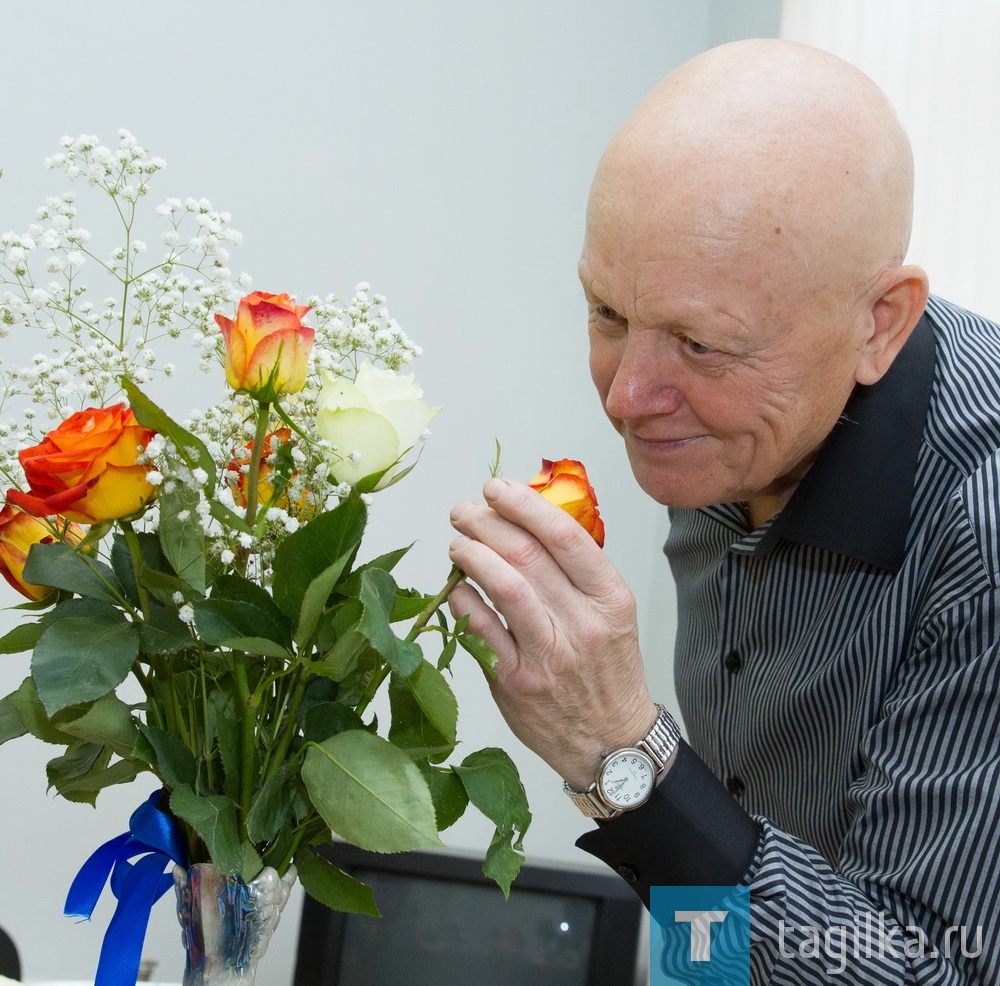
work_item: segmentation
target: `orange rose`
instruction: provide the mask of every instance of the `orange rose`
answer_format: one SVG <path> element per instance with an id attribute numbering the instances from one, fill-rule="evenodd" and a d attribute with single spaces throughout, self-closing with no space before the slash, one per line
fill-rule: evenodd
<path id="1" fill-rule="evenodd" d="M 11 489 L 6 500 L 35 517 L 58 515 L 85 525 L 135 515 L 156 492 L 145 478 L 150 466 L 137 463 L 139 448 L 147 445 L 154 432 L 139 425 L 132 410 L 120 403 L 108 408 L 91 408 L 74 414 L 47 435 L 39 445 L 22 450 L 19 456 L 29 487 L 29 493 Z"/>
<path id="2" fill-rule="evenodd" d="M 590 484 L 583 464 L 576 460 L 562 459 L 555 462 L 543 459 L 541 471 L 527 484 L 548 500 L 565 511 L 583 526 L 599 546 L 603 547 L 605 534 L 603 521 L 598 512 L 596 495 Z"/>
<path id="3" fill-rule="evenodd" d="M 270 504 L 274 491 L 273 475 L 275 467 L 266 461 L 293 440 L 290 428 L 281 427 L 265 436 L 258 474 L 257 491 L 257 504 Z M 239 455 L 234 454 L 227 468 L 226 479 L 233 493 L 235 503 L 244 509 L 247 505 L 247 466 L 251 457 L 253 441 L 247 443 Z M 290 502 L 286 488 L 273 505 L 291 512 L 301 520 L 310 519 L 315 510 L 306 493 L 302 493 L 294 503 Z M 289 483 L 298 474 L 293 471 L 289 478 Z"/>
<path id="4" fill-rule="evenodd" d="M 313 345 L 315 330 L 302 325 L 300 319 L 310 310 L 310 306 L 297 306 L 287 294 L 271 295 L 261 292 L 253 292 L 240 300 L 235 321 L 216 313 L 215 318 L 222 332 L 226 347 L 225 369 L 228 383 L 235 391 L 245 391 L 258 400 L 272 403 L 281 394 L 299 392 L 306 383 L 308 358 Z"/>
<path id="5" fill-rule="evenodd" d="M 31 546 L 37 543 L 50 543 L 56 539 L 50 526 L 38 519 L 7 503 L 0 512 L 0 573 L 14 589 L 33 600 L 41 600 L 54 591 L 49 587 L 26 582 L 23 577 L 23 569 Z M 75 525 L 70 525 L 64 538 L 71 543 L 79 542 L 84 532 Z"/>

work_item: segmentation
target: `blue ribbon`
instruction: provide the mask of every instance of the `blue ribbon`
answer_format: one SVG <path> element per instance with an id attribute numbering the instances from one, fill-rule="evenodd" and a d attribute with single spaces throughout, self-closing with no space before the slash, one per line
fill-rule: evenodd
<path id="1" fill-rule="evenodd" d="M 186 854 L 177 823 L 158 808 L 163 791 L 156 791 L 131 816 L 128 831 L 99 847 L 82 866 L 70 887 L 64 910 L 65 915 L 89 919 L 109 877 L 112 891 L 119 902 L 103 939 L 95 986 L 135 986 L 143 945 L 152 905 L 173 886 L 172 873 L 163 871 L 174 862 L 186 867 Z M 143 857 L 133 864 L 130 860 L 138 856 Z"/>

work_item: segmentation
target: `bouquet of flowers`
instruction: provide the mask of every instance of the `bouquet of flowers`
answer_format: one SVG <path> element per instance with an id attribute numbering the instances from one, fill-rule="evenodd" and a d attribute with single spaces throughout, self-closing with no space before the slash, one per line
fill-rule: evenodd
<path id="1" fill-rule="evenodd" d="M 78 220 L 74 193 L 48 199 L 28 231 L 0 237 L 0 334 L 37 332 L 45 348 L 27 368 L 0 364 L 0 477 L 7 489 L 0 517 L 0 573 L 27 601 L 23 621 L 0 639 L 0 653 L 31 652 L 30 673 L 15 692 L 0 700 L 0 743 L 26 733 L 64 748 L 47 767 L 49 785 L 68 800 L 93 803 L 101 789 L 151 772 L 162 791 L 158 807 L 177 824 L 188 864 L 203 861 L 250 881 L 267 865 L 284 874 L 293 863 L 306 891 L 333 908 L 377 914 L 371 890 L 336 869 L 317 851 L 334 834 L 363 848 L 389 853 L 434 845 L 471 802 L 497 825 L 483 868 L 506 892 L 521 863 L 521 841 L 530 817 L 516 769 L 501 749 L 484 749 L 448 764 L 457 743 L 458 704 L 448 682 L 448 665 L 461 647 L 491 673 L 496 656 L 459 621 L 451 625 L 440 607 L 460 572 L 436 595 L 399 587 L 391 574 L 406 548 L 363 561 L 360 550 L 373 494 L 407 475 L 405 460 L 438 410 L 424 403 L 417 380 L 400 370 L 419 352 L 365 283 L 348 302 L 249 291 L 248 277 L 232 278 L 227 252 L 241 237 L 208 201 L 169 199 L 154 211 L 164 223 L 158 260 L 136 234 L 150 182 L 163 165 L 123 130 L 116 150 L 91 137 L 67 138 L 47 165 L 102 192 L 120 219 L 125 238 L 111 253 L 99 252 Z M 224 373 L 230 389 L 218 404 L 176 420 L 146 393 L 157 375 L 176 372 L 152 350 L 191 336 L 201 369 Z M 113 287 L 104 300 L 85 287 L 80 276 L 89 268 Z M 390 716 L 380 723 L 369 707 L 384 685 Z M 420 645 L 429 638 L 438 644 L 432 661 Z"/>

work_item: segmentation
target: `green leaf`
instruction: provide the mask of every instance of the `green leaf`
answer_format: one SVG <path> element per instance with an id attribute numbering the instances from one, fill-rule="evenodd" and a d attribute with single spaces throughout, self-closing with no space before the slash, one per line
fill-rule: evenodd
<path id="1" fill-rule="evenodd" d="M 387 572 L 391 572 L 402 558 L 412 549 L 412 544 L 406 547 L 382 554 L 358 567 L 342 585 L 342 594 L 349 596 L 356 596 L 359 590 L 361 577 L 364 572 L 373 569 L 377 569 Z"/>
<path id="2" fill-rule="evenodd" d="M 434 766 L 422 760 L 418 765 L 428 783 L 435 808 L 437 823 L 439 831 L 444 831 L 456 822 L 464 813 L 469 803 L 469 798 L 464 786 L 452 769 Z"/>
<path id="3" fill-rule="evenodd" d="M 454 637 L 450 637 L 445 642 L 438 660 L 437 668 L 441 671 L 448 669 L 457 651 L 457 642 Z"/>
<path id="4" fill-rule="evenodd" d="M 434 809 L 426 782 L 411 759 L 388 741 L 365 730 L 348 730 L 308 749 L 302 771 L 302 777 L 314 806 L 333 831 L 359 847 L 380 852 L 397 852 L 425 846 L 439 846 Z"/>
<path id="5" fill-rule="evenodd" d="M 396 595 L 396 584 L 389 573 L 376 569 L 363 572 L 359 593 L 359 598 L 364 608 L 364 614 L 358 629 L 370 642 L 373 647 L 393 670 L 405 676 L 412 674 L 421 664 L 423 657 L 419 645 L 410 641 L 402 640 L 395 635 L 390 624 L 390 619 Z"/>
<path id="6" fill-rule="evenodd" d="M 274 623 L 269 614 L 250 603 L 228 599 L 217 599 L 213 598 L 196 601 L 193 605 L 195 616 L 195 624 L 199 637 L 206 643 L 217 646 L 225 646 L 250 653 L 279 658 L 292 656 L 291 643 L 286 625 Z"/>
<path id="7" fill-rule="evenodd" d="M 198 592 L 204 593 L 207 586 L 207 570 L 203 528 L 197 511 L 198 497 L 194 492 L 181 486 L 170 493 L 164 493 L 159 496 L 159 539 L 165 555 L 176 574 Z"/>
<path id="8" fill-rule="evenodd" d="M 44 742 L 59 745 L 68 745 L 74 743 L 74 738 L 63 732 L 61 728 L 49 718 L 38 696 L 34 680 L 30 677 L 26 677 L 19 688 L 4 699 L 17 713 L 22 725 L 27 732 Z"/>
<path id="9" fill-rule="evenodd" d="M 121 380 L 130 406 L 141 425 L 169 438 L 190 468 L 202 468 L 208 475 L 208 484 L 210 488 L 215 486 L 217 472 L 214 460 L 202 441 L 171 418 L 153 401 L 141 391 L 129 377 L 123 376 Z"/>
<path id="10" fill-rule="evenodd" d="M 524 861 L 524 856 L 512 846 L 507 836 L 498 828 L 495 832 L 487 851 L 482 868 L 484 875 L 495 881 L 504 893 L 505 898 L 509 898 L 510 888 Z"/>
<path id="11" fill-rule="evenodd" d="M 95 803 L 97 793 L 107 787 L 131 782 L 141 773 L 148 769 L 139 761 L 132 759 L 121 759 L 107 766 L 95 766 L 83 776 L 70 780 L 62 781 L 56 785 L 60 795 L 72 801 L 79 801 L 91 804 Z"/>
<path id="12" fill-rule="evenodd" d="M 43 622 L 28 622 L 17 625 L 0 639 L 0 654 L 12 654 L 32 650 L 46 627 Z"/>
<path id="13" fill-rule="evenodd" d="M 72 785 L 76 781 L 104 771 L 110 761 L 111 751 L 99 743 L 85 743 L 67 749 L 65 754 L 50 761 L 46 766 L 46 770 L 49 787 L 53 787 L 68 800 L 94 804 L 98 791 L 90 787 L 82 791 Z"/>
<path id="14" fill-rule="evenodd" d="M 357 913 L 381 917 L 375 902 L 374 895 L 370 887 L 345 873 L 320 855 L 311 846 L 301 847 L 295 854 L 294 863 L 304 890 L 317 901 L 334 910 L 350 913 Z"/>
<path id="15" fill-rule="evenodd" d="M 216 600 L 223 599 L 247 603 L 261 610 L 274 625 L 284 628 L 285 639 L 290 639 L 291 628 L 289 622 L 276 604 L 268 591 L 256 583 L 239 575 L 228 573 L 217 576 L 212 584 L 212 598 Z"/>
<path id="16" fill-rule="evenodd" d="M 260 873 L 263 867 L 263 861 L 255 846 L 250 842 L 245 840 L 242 844 L 243 860 L 241 875 L 245 882 L 249 882 L 255 879 Z"/>
<path id="17" fill-rule="evenodd" d="M 312 582 L 337 563 L 344 555 L 351 556 L 361 543 L 367 519 L 367 508 L 360 498 L 352 495 L 345 499 L 336 509 L 322 513 L 313 520 L 283 540 L 275 552 L 273 571 L 274 600 L 285 615 L 298 624 L 303 602 Z"/>
<path id="18" fill-rule="evenodd" d="M 392 722 L 389 734 L 389 740 L 417 758 L 425 757 L 434 762 L 442 760 L 452 752 L 456 743 L 458 708 L 457 700 L 443 675 L 424 660 L 414 673 L 407 678 L 394 674 L 390 678 L 389 693 L 392 711 Z"/>
<path id="19" fill-rule="evenodd" d="M 291 785 L 298 774 L 298 763 L 284 765 L 266 781 L 255 799 L 247 818 L 247 834 L 255 843 L 264 843 L 272 841 L 289 816 L 293 793 Z"/>
<path id="20" fill-rule="evenodd" d="M 515 765 L 508 755 L 500 748 L 487 748 L 469 755 L 462 763 L 453 768 L 466 790 L 472 803 L 497 826 L 497 833 L 488 851 L 483 872 L 498 883 L 507 895 L 512 881 L 523 861 L 523 837 L 531 821 L 526 795 Z"/>
<path id="21" fill-rule="evenodd" d="M 329 599 L 331 593 L 354 554 L 356 549 L 351 549 L 343 554 L 315 578 L 310 583 L 303 597 L 298 623 L 295 634 L 296 643 L 301 647 L 309 640 L 316 628 Z"/>
<path id="22" fill-rule="evenodd" d="M 131 755 L 138 737 L 138 728 L 129 706 L 114 695 L 110 694 L 99 699 L 82 715 L 67 722 L 61 727 L 62 731 L 80 740 L 108 746 L 114 753 L 121 757 L 127 757 Z"/>
<path id="23" fill-rule="evenodd" d="M 139 653 L 139 629 L 116 608 L 106 605 L 101 614 L 61 619 L 47 627 L 35 647 L 31 663 L 32 674 L 40 699 L 50 715 L 71 705 L 98 698 L 113 691 L 127 676 Z"/>
<path id="24" fill-rule="evenodd" d="M 175 607 L 174 594 L 179 592 L 187 599 L 193 595 L 202 596 L 201 592 L 193 593 L 190 586 L 176 575 L 167 572 L 163 572 L 144 566 L 139 574 L 143 585 L 154 599 L 166 607 L 171 608 Z"/>
<path id="25" fill-rule="evenodd" d="M 398 589 L 390 618 L 391 622 L 407 621 L 415 618 L 421 614 L 435 596 L 420 593 L 415 590 Z"/>
<path id="26" fill-rule="evenodd" d="M 19 713 L 9 695 L 0 700 L 0 745 L 10 740 L 26 734 L 28 731 L 21 718 Z"/>
<path id="27" fill-rule="evenodd" d="M 197 773 L 194 757 L 190 749 L 177 737 L 163 730 L 146 725 L 139 725 L 138 731 L 146 742 L 153 756 L 149 761 L 168 786 L 194 785 Z M 141 747 L 136 747 L 137 755 Z"/>
<path id="28" fill-rule="evenodd" d="M 205 843 L 212 861 L 221 873 L 229 875 L 242 874 L 245 858 L 238 830 L 236 806 L 232 800 L 222 795 L 198 796 L 188 784 L 179 784 L 170 794 L 170 809 L 177 817 L 191 826 Z"/>
<path id="29" fill-rule="evenodd" d="M 132 556 L 125 538 L 122 534 L 116 533 L 113 538 L 111 557 L 112 567 L 125 591 L 127 597 L 134 607 L 139 607 L 139 596 Z M 141 568 L 163 571 L 167 566 L 167 561 L 163 553 L 158 537 L 154 534 L 142 532 L 137 534 L 140 552 Z"/>
<path id="30" fill-rule="evenodd" d="M 170 609 L 156 608 L 149 618 L 139 624 L 142 654 L 170 655 L 180 653 L 194 647 L 195 643 L 189 627 L 180 620 L 176 612 Z"/>
<path id="31" fill-rule="evenodd" d="M 498 656 L 494 650 L 488 646 L 482 638 L 470 632 L 466 631 L 457 636 L 458 643 L 478 661 L 490 677 L 495 677 Z"/>
<path id="32" fill-rule="evenodd" d="M 50 586 L 75 593 L 79 595 L 118 604 L 125 598 L 124 589 L 111 567 L 63 542 L 32 544 L 23 572 L 25 580 L 35 584 Z"/>
<path id="33" fill-rule="evenodd" d="M 339 702 L 329 701 L 314 704 L 306 711 L 303 721 L 303 737 L 305 741 L 321 743 L 335 735 L 348 729 L 366 729 L 364 722 L 353 709 Z"/>
<path id="34" fill-rule="evenodd" d="M 211 692 L 209 703 L 211 726 L 215 733 L 224 774 L 224 792 L 235 801 L 238 797 L 241 779 L 242 749 L 242 734 L 240 721 L 235 709 L 235 701 L 233 696 L 221 690 Z"/>

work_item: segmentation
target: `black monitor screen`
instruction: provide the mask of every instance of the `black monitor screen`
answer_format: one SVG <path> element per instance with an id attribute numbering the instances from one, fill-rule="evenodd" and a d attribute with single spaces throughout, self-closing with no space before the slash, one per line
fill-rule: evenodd
<path id="1" fill-rule="evenodd" d="M 339 986 L 413 982 L 413 969 L 426 970 L 427 980 L 442 983 L 474 982 L 479 986 L 586 986 L 596 909 L 595 901 L 514 889 L 509 903 L 496 888 L 358 870 L 353 874 L 373 888 L 383 919 L 354 915 L 347 917 Z"/>
<path id="2" fill-rule="evenodd" d="M 332 912 L 308 898 L 304 905 L 294 986 L 446 986 L 469 983 L 485 986 L 631 986 L 636 977 L 642 908 L 637 898 L 617 876 L 574 868 L 526 865 L 512 887 L 509 901 L 481 872 L 481 859 L 438 853 L 410 853 L 393 856 L 368 854 L 349 846 L 336 845 L 327 854 L 335 864 L 372 887 L 382 918 Z"/>

